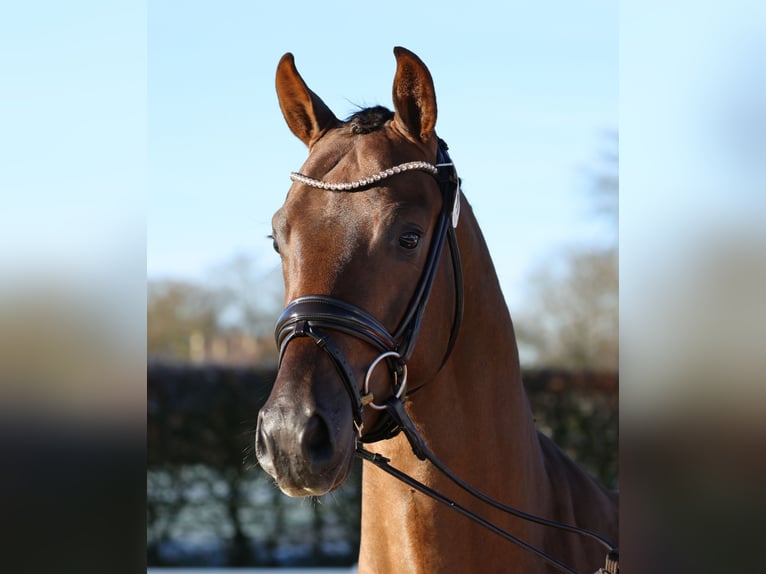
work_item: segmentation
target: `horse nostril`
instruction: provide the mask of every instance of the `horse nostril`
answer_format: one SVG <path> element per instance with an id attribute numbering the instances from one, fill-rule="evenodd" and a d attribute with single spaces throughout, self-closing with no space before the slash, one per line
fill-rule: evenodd
<path id="1" fill-rule="evenodd" d="M 323 418 L 319 415 L 315 414 L 308 420 L 301 439 L 301 443 L 306 459 L 315 464 L 325 462 L 332 458 L 334 449 L 331 438 L 328 426 Z"/>
<path id="2" fill-rule="evenodd" d="M 270 454 L 269 439 L 264 431 L 262 425 L 258 425 L 256 436 L 256 452 L 259 458 Z"/>
<path id="3" fill-rule="evenodd" d="M 260 419 L 257 426 L 255 444 L 256 456 L 260 464 L 266 471 L 273 470 L 274 466 L 273 455 L 273 447 L 272 438 L 268 432 L 264 429 L 264 425 Z"/>

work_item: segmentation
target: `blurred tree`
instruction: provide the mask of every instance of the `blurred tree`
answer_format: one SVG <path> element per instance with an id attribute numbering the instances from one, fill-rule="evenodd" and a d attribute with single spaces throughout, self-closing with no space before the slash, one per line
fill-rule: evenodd
<path id="1" fill-rule="evenodd" d="M 188 281 L 176 280 L 149 281 L 147 297 L 147 343 L 150 356 L 181 360 L 192 359 L 193 333 L 205 338 L 210 338 L 219 331 L 219 317 L 227 302 L 228 294 L 214 291 Z"/>
<path id="2" fill-rule="evenodd" d="M 618 366 L 618 254 L 617 244 L 619 187 L 618 155 L 617 151 L 618 137 L 616 132 L 610 132 L 605 135 L 606 148 L 595 169 L 588 171 L 588 192 L 592 197 L 594 215 L 604 222 L 601 245 L 584 249 L 572 249 L 565 251 L 560 259 L 533 271 L 528 282 L 530 295 L 522 310 L 516 313 L 516 326 L 520 349 L 525 362 L 533 365 L 577 369 L 616 370 Z"/>
<path id="3" fill-rule="evenodd" d="M 604 134 L 604 149 L 601 154 L 599 162 L 594 169 L 588 171 L 588 177 L 590 181 L 589 192 L 592 197 L 595 214 L 603 219 L 607 224 L 607 230 L 612 232 L 611 238 L 616 245 L 617 241 L 619 206 L 619 139 L 617 131 L 609 131 Z"/>
<path id="4" fill-rule="evenodd" d="M 593 252 L 570 252 L 560 266 L 536 270 L 529 281 L 530 288 L 534 294 L 531 300 L 517 316 L 516 324 L 520 345 L 525 346 L 532 356 L 532 361 L 535 365 L 573 369 L 616 370 L 618 366 L 618 257 L 616 249 L 610 249 Z"/>
<path id="5" fill-rule="evenodd" d="M 150 280 L 148 288 L 148 351 L 151 358 L 187 361 L 250 364 L 264 362 L 275 363 L 276 350 L 272 335 L 274 322 L 282 307 L 283 289 L 278 268 L 265 272 L 250 256 L 238 255 L 230 260 L 212 268 L 203 284 L 185 280 Z"/>
<path id="6" fill-rule="evenodd" d="M 208 284 L 214 289 L 227 295 L 227 303 L 222 312 L 221 319 L 222 325 L 256 337 L 272 336 L 274 323 L 283 305 L 284 290 L 282 283 L 281 267 L 277 266 L 265 272 L 262 265 L 258 264 L 254 258 L 244 254 L 237 254 L 228 261 L 214 267 L 209 274 Z"/>

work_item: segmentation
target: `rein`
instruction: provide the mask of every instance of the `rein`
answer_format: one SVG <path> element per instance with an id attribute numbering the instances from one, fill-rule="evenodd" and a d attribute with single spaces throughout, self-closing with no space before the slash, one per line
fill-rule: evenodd
<path id="1" fill-rule="evenodd" d="M 440 138 L 436 165 L 420 161 L 404 163 L 353 182 L 335 183 L 323 182 L 295 172 L 289 176 L 293 182 L 328 191 L 355 191 L 363 189 L 399 173 L 416 170 L 429 173 L 437 179 L 442 195 L 442 205 L 422 276 L 397 329 L 392 333 L 375 317 L 360 307 L 326 295 L 304 295 L 289 302 L 277 321 L 275 329 L 280 365 L 290 342 L 297 338 L 308 337 L 327 353 L 340 377 L 351 401 L 354 424 L 358 436 L 356 455 L 426 495 L 450 507 L 506 539 L 527 550 L 561 571 L 573 574 L 577 572 L 544 552 L 507 532 L 392 466 L 389 459 L 364 449 L 363 444 L 391 438 L 401 432 L 405 434 L 416 456 L 421 460 L 427 460 L 463 490 L 495 508 L 524 520 L 585 536 L 595 540 L 607 549 L 606 565 L 598 573 L 618 574 L 618 550 L 612 543 L 594 532 L 527 513 L 498 502 L 464 482 L 441 463 L 426 445 L 404 407 L 407 394 L 407 362 L 412 355 L 445 241 L 449 243 L 455 283 L 455 309 L 450 337 L 441 365 L 446 363 L 453 349 L 460 327 L 463 310 L 463 294 L 462 271 L 455 230 L 459 218 L 460 195 L 459 178 L 447 152 L 448 146 Z M 327 334 L 328 330 L 354 336 L 380 351 L 380 355 L 368 366 L 362 392 L 351 367 L 342 352 Z M 382 405 L 376 404 L 368 386 L 371 374 L 381 361 L 386 361 L 394 376 L 394 394 Z M 365 405 L 385 412 L 373 430 L 365 433 L 363 422 Z"/>
<path id="2" fill-rule="evenodd" d="M 434 454 L 427 446 L 405 409 L 402 401 L 394 395 L 386 401 L 388 411 L 402 429 L 412 448 L 415 455 L 421 460 L 427 460 L 455 484 L 470 495 L 495 508 L 520 519 L 591 538 L 601 544 L 607 551 L 605 565 L 596 574 L 619 574 L 619 551 L 610 541 L 595 532 L 553 520 L 543 518 L 517 509 L 497 501 L 471 486 L 451 472 Z M 446 505 L 509 541 L 534 554 L 558 570 L 571 574 L 579 573 L 541 550 L 527 543 L 445 496 L 390 465 L 390 459 L 367 450 L 358 442 L 356 452 L 357 457 L 367 461 L 411 487 L 439 502 Z"/>

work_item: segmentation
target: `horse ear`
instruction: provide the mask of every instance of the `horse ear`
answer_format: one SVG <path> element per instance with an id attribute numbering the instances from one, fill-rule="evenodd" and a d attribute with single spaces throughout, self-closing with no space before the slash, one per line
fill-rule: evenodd
<path id="1" fill-rule="evenodd" d="M 432 78 L 429 71 L 423 62 L 413 53 L 401 47 L 395 47 L 394 52 L 397 62 L 397 67 L 393 87 L 393 101 L 395 109 L 395 121 L 415 140 L 427 142 L 435 128 L 437 113 L 436 97 Z"/>
<path id="2" fill-rule="evenodd" d="M 294 58 L 291 53 L 286 53 L 279 62 L 276 75 L 276 87 L 279 103 L 284 117 L 290 129 L 303 143 L 309 147 L 324 133 L 339 122 L 332 112 L 320 98 L 309 89 L 295 67 Z"/>

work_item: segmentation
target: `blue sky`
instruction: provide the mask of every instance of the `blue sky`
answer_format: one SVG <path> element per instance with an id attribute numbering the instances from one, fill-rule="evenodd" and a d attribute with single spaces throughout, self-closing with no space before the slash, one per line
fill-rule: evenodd
<path id="1" fill-rule="evenodd" d="M 291 4 L 244 2 L 37 2 L 3 4 L 0 30 L 0 274 L 14 276 L 30 268 L 107 280 L 100 292 L 121 289 L 137 293 L 135 307 L 141 307 L 145 275 L 206 277 L 206 270 L 239 253 L 251 254 L 265 270 L 278 264 L 267 239 L 270 218 L 289 188 L 288 172 L 300 166 L 307 152 L 284 125 L 273 88 L 275 66 L 283 52 L 293 51 L 302 74 L 340 117 L 357 105 L 390 104 L 394 44 L 418 52 L 434 74 L 439 104 L 438 131 L 450 144 L 469 199 L 487 236 L 512 312 L 519 304 L 523 279 L 535 265 L 546 265 L 562 247 L 601 241 L 604 229 L 591 215 L 585 171 L 596 164 L 604 148 L 603 131 L 620 126 L 621 170 L 621 292 L 625 301 L 640 301 L 645 284 L 676 268 L 685 254 L 679 229 L 704 226 L 701 218 L 741 228 L 738 210 L 757 216 L 749 200 L 762 196 L 766 77 L 762 28 L 766 10 L 755 0 L 719 7 L 689 3 L 620 3 L 619 18 L 614 2 L 488 3 L 441 5 L 391 2 L 378 12 L 351 3 Z"/>
<path id="2" fill-rule="evenodd" d="M 592 217 L 587 170 L 596 167 L 603 151 L 611 151 L 603 134 L 618 127 L 618 24 L 616 7 L 612 2 L 544 3 L 471 2 L 446 5 L 394 1 L 377 10 L 349 2 L 314 4 L 235 2 L 192 2 L 178 0 L 148 4 L 147 102 L 148 150 L 147 270 L 149 277 L 183 276 L 204 278 L 207 270 L 239 253 L 251 255 L 265 271 L 279 264 L 268 239 L 271 215 L 281 205 L 289 185 L 288 172 L 298 169 L 307 156 L 304 146 L 290 134 L 279 110 L 274 87 L 275 66 L 284 52 L 291 51 L 304 78 L 340 118 L 349 115 L 356 105 L 391 104 L 390 95 L 395 63 L 392 48 L 399 44 L 416 52 L 430 68 L 435 82 L 439 111 L 437 131 L 451 145 L 451 154 L 464 181 L 464 192 L 474 208 L 491 249 L 508 301 L 516 301 L 524 278 L 533 267 L 567 246 L 601 242 L 604 227 Z"/>
<path id="3" fill-rule="evenodd" d="M 40 263 L 76 273 L 76 269 L 111 265 L 115 255 L 111 250 L 122 251 L 144 243 L 145 201 L 146 36 L 144 26 L 146 13 L 140 3 L 105 3 L 76 0 L 70 3 L 49 2 L 7 3 L 0 11 L 0 191 L 4 200 L 0 212 L 0 244 L 10 248 L 0 250 L 0 273 L 8 266 L 16 273 L 22 268 L 36 267 Z M 129 264 L 135 267 L 134 253 Z"/>

